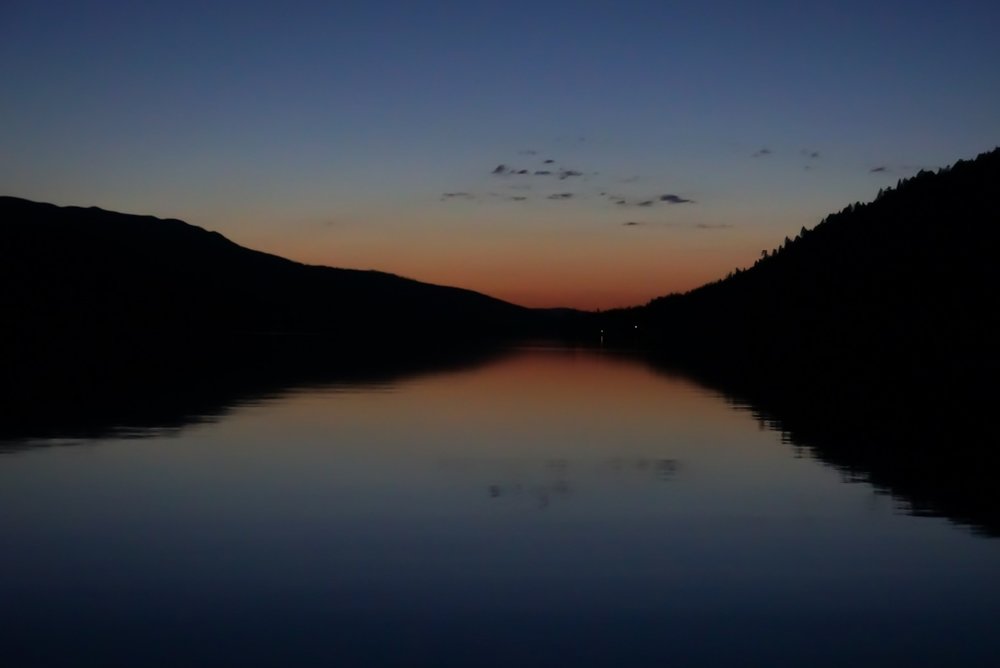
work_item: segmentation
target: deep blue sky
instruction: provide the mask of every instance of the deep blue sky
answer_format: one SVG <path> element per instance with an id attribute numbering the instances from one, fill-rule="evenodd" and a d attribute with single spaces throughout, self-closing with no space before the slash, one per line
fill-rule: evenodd
<path id="1" fill-rule="evenodd" d="M 0 101 L 0 192 L 34 199 L 183 218 L 251 246 L 316 263 L 383 269 L 430 281 L 460 284 L 520 302 L 604 307 L 635 302 L 721 276 L 830 212 L 924 168 L 939 167 L 1000 145 L 1000 2 L 829 3 L 817 8 L 791 3 L 544 2 L 361 2 L 318 3 L 8 2 L 0 10 L 3 95 Z"/>

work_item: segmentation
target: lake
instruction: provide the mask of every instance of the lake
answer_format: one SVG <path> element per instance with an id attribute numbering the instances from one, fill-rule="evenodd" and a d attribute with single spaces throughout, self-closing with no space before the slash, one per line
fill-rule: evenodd
<path id="1" fill-rule="evenodd" d="M 396 377 L 284 386 L 220 400 L 218 408 L 166 421 L 89 430 L 97 437 L 8 438 L 0 451 L 0 663 L 12 666 L 326 666 L 331 665 L 470 666 L 865 665 L 996 666 L 1000 658 L 1000 541 L 973 526 L 914 511 L 902 497 L 827 463 L 721 393 L 623 355 L 595 350 L 536 347 L 518 349 L 474 364 Z"/>

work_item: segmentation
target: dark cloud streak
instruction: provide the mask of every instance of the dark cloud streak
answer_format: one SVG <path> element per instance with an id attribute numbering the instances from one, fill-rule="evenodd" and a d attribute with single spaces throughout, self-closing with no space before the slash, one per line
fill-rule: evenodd
<path id="1" fill-rule="evenodd" d="M 735 227 L 731 224 L 723 223 L 695 223 L 691 224 L 685 223 L 666 222 L 652 223 L 633 221 L 628 221 L 621 224 L 627 227 L 646 226 L 662 228 L 680 228 L 702 230 L 714 230 L 729 229 Z"/>
<path id="2" fill-rule="evenodd" d="M 659 197 L 659 200 L 671 204 L 677 204 L 692 203 L 695 201 L 673 194 L 664 194 Z"/>
<path id="3" fill-rule="evenodd" d="M 667 194 L 659 195 L 653 198 L 647 198 L 636 201 L 630 201 L 625 197 L 619 194 L 601 193 L 601 196 L 618 205 L 644 207 L 651 207 L 659 203 L 663 203 L 671 205 L 695 203 L 694 200 L 674 194 Z"/>

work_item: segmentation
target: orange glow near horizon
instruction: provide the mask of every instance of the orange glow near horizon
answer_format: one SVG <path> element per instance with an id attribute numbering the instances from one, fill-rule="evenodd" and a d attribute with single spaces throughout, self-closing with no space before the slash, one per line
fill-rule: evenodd
<path id="1" fill-rule="evenodd" d="M 356 268 L 384 271 L 425 282 L 469 289 L 527 307 L 569 307 L 587 310 L 606 309 L 643 304 L 655 297 L 675 292 L 683 292 L 724 276 L 727 270 L 717 269 L 718 259 L 694 256 L 665 258 L 660 261 L 641 262 L 639 258 L 623 264 L 612 257 L 601 260 L 585 257 L 553 258 L 549 260 L 524 254 L 519 259 L 505 261 L 501 258 L 478 257 L 470 261 L 436 262 L 432 259 L 401 257 L 380 262 L 356 263 Z M 317 260 L 310 263 L 334 266 L 350 266 L 345 263 Z"/>
<path id="2" fill-rule="evenodd" d="M 752 250 L 759 242 L 732 231 L 701 231 L 606 228 L 582 231 L 570 245 L 565 235 L 553 232 L 487 233 L 468 238 L 441 232 L 418 234 L 405 232 L 383 236 L 341 231 L 323 244 L 296 237 L 245 239 L 245 245 L 310 264 L 382 271 L 425 282 L 469 289 L 527 307 L 570 307 L 586 310 L 609 309 L 643 304 L 656 297 L 688 290 L 723 277 L 736 266 L 748 266 L 759 251 Z"/>

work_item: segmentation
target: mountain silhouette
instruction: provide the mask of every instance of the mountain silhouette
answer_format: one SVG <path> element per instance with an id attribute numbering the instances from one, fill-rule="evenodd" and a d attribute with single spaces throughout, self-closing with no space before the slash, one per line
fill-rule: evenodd
<path id="1" fill-rule="evenodd" d="M 934 173 L 925 170 L 880 194 L 873 202 L 852 204 L 771 250 L 765 250 L 753 266 L 686 293 L 656 298 L 645 306 L 604 313 L 605 341 L 639 345 L 702 367 L 724 367 L 758 376 L 840 375 L 864 368 L 911 377 L 948 372 L 964 377 L 996 370 L 1000 322 L 1000 274 L 997 262 L 1000 249 L 1000 155 L 1000 148 Z"/>
<path id="2" fill-rule="evenodd" d="M 327 341 L 341 341 L 357 345 L 390 342 L 503 338 L 532 331 L 554 313 L 531 310 L 468 290 L 423 283 L 380 272 L 311 266 L 242 247 L 220 235 L 177 220 L 114 213 L 97 208 L 62 207 L 0 196 L 0 283 L 0 309 L 8 323 L 6 335 L 24 340 L 141 335 L 194 337 L 239 333 L 321 334 Z"/>

